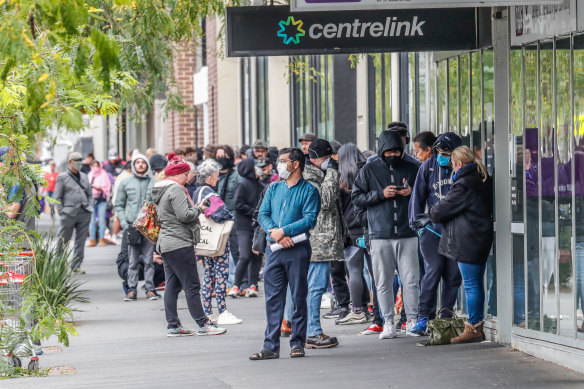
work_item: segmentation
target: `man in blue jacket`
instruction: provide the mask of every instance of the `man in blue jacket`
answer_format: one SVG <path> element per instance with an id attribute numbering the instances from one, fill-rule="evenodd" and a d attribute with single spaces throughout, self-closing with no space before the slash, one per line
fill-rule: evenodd
<path id="1" fill-rule="evenodd" d="M 258 360 L 279 358 L 280 338 L 280 328 L 283 317 L 287 288 L 289 283 L 294 303 L 294 310 L 291 320 L 291 358 L 303 357 L 307 328 L 307 297 L 308 287 L 307 278 L 312 250 L 308 239 L 297 244 L 292 241 L 293 237 L 303 234 L 308 235 L 309 231 L 315 227 L 320 208 L 321 200 L 317 189 L 301 177 L 305 164 L 305 156 L 299 148 L 281 150 L 278 160 L 278 174 L 283 180 L 269 186 L 259 210 L 258 222 L 267 234 L 266 263 L 264 270 L 264 284 L 267 324 L 263 350 L 250 356 L 250 360 Z M 274 243 L 279 243 L 283 249 L 273 252 L 269 246 Z"/>
<path id="2" fill-rule="evenodd" d="M 425 272 L 421 282 L 421 288 L 418 321 L 412 332 L 421 335 L 426 334 L 428 319 L 437 303 L 437 289 L 441 278 L 443 282 L 441 303 L 443 308 L 453 309 L 462 280 L 457 262 L 439 254 L 438 249 L 440 239 L 438 235 L 442 233 L 442 225 L 437 223 L 429 223 L 428 226 L 432 231 L 425 228 L 416 228 L 416 221 L 449 192 L 452 182 L 453 172 L 450 157 L 453 150 L 462 145 L 461 137 L 451 132 L 440 135 L 433 146 L 434 155 L 423 163 L 417 175 L 409 207 L 409 215 L 410 225 L 419 235 L 420 248 L 424 259 L 424 266 Z"/>

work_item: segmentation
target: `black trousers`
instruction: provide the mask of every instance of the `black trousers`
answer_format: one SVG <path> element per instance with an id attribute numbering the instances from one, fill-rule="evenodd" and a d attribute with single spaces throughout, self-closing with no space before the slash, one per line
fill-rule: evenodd
<path id="1" fill-rule="evenodd" d="M 164 296 L 164 303 L 168 328 L 176 328 L 181 326 L 177 310 L 177 302 L 180 291 L 184 289 L 189 311 L 192 317 L 200 327 L 204 326 L 209 320 L 204 313 L 200 295 L 200 290 L 201 286 L 198 272 L 194 246 L 191 246 L 164 253 L 162 255 L 166 279 L 166 284 Z"/>
<path id="2" fill-rule="evenodd" d="M 257 287 L 258 280 L 262 262 L 262 257 L 253 253 L 252 250 L 252 243 L 254 231 L 245 229 L 236 229 L 237 240 L 239 245 L 239 260 L 236 265 L 236 269 L 234 281 L 234 285 L 238 287 L 249 286 L 253 285 Z"/>
<path id="3" fill-rule="evenodd" d="M 282 249 L 272 253 L 268 244 L 266 251 L 266 264 L 264 270 L 264 286 L 267 324 L 263 347 L 274 352 L 279 352 L 280 346 L 280 329 L 283 317 L 287 290 L 289 284 L 294 304 L 294 310 L 291 320 L 291 334 L 290 343 L 291 347 L 299 346 L 304 347 L 306 339 L 308 310 L 307 305 L 308 282 L 307 280 L 312 250 L 309 242 L 302 242 L 289 249 Z"/>
<path id="4" fill-rule="evenodd" d="M 330 264 L 331 277 L 332 281 L 332 286 L 337 304 L 343 308 L 348 308 L 351 300 L 350 293 L 347 281 L 347 273 L 344 261 L 331 261 Z"/>

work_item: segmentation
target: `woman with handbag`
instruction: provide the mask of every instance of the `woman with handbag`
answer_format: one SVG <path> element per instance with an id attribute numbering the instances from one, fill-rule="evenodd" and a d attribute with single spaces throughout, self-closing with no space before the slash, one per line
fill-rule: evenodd
<path id="1" fill-rule="evenodd" d="M 225 299 L 226 294 L 227 282 L 229 274 L 229 243 L 228 243 L 222 256 L 212 257 L 203 256 L 198 258 L 203 259 L 204 269 L 204 280 L 202 290 L 202 297 L 204 310 L 206 315 L 212 315 L 212 295 L 214 290 L 219 314 L 216 320 L 218 325 L 240 324 L 244 321 L 227 311 Z M 197 182 L 199 185 L 192 198 L 197 199 L 197 205 L 201 207 L 209 207 L 213 202 L 215 207 L 219 202 L 223 205 L 219 207 L 211 216 L 215 222 L 223 222 L 232 219 L 232 215 L 223 203 L 213 188 L 216 187 L 219 177 L 219 173 L 221 166 L 215 161 L 211 159 L 204 161 L 199 167 L 197 171 Z"/>
<path id="2" fill-rule="evenodd" d="M 94 208 L 89 229 L 90 239 L 88 247 L 92 247 L 96 246 L 97 242 L 96 238 L 97 234 L 97 224 L 99 224 L 99 246 L 106 246 L 107 244 L 104 239 L 106 228 L 107 228 L 106 217 L 107 206 L 111 191 L 111 182 L 108 174 L 103 168 L 100 161 L 94 161 L 92 165 L 91 170 L 88 175 L 88 179 L 92 188 L 92 192 L 94 200 Z"/>
<path id="3" fill-rule="evenodd" d="M 205 315 L 200 296 L 200 282 L 197 267 L 197 262 L 194 249 L 200 238 L 200 228 L 198 217 L 204 210 L 194 205 L 184 186 L 190 171 L 190 166 L 183 160 L 170 152 L 169 156 L 170 160 L 164 171 L 165 178 L 155 183 L 152 193 L 153 200 L 156 205 L 157 216 L 161 226 L 156 247 L 156 252 L 161 254 L 165 271 L 166 283 L 164 297 L 165 310 L 168 327 L 167 336 L 218 335 L 225 333 L 225 329 L 218 327 Z M 177 313 L 177 306 L 178 294 L 184 289 L 189 312 L 200 328 L 198 331 L 187 329 L 182 326 Z"/>
<path id="4" fill-rule="evenodd" d="M 485 293 L 484 286 L 484 272 L 493 241 L 493 197 L 492 182 L 482 162 L 475 157 L 471 149 L 466 146 L 460 146 L 452 152 L 451 159 L 454 172 L 451 190 L 440 202 L 431 207 L 429 211 L 429 220 L 435 223 L 442 223 L 444 227 L 443 232 L 439 245 L 439 253 L 458 262 L 468 306 L 469 318 L 461 335 L 452 339 L 450 343 L 458 343 L 479 342 L 485 339 L 483 325 Z M 422 217 L 420 224 L 424 224 L 427 219 Z"/>
<path id="5" fill-rule="evenodd" d="M 255 166 L 255 160 L 250 158 L 244 160 L 238 164 L 237 168 L 240 178 L 235 191 L 235 229 L 239 244 L 240 258 L 236 266 L 236 272 L 233 286 L 228 295 L 235 298 L 240 294 L 240 288 L 243 283 L 244 277 L 247 273 L 247 279 L 249 286 L 246 291 L 245 297 L 257 297 L 257 286 L 261 264 L 261 256 L 252 252 L 252 244 L 254 231 L 252 219 L 253 214 L 257 206 L 264 187 L 259 178 L 262 174 L 262 170 L 259 166 Z"/>

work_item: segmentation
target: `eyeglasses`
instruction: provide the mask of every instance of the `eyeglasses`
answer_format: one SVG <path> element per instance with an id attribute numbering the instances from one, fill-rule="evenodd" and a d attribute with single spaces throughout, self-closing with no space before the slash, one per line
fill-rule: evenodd
<path id="1" fill-rule="evenodd" d="M 276 162 L 280 163 L 289 164 L 295 161 L 288 160 L 278 159 L 278 161 Z"/>

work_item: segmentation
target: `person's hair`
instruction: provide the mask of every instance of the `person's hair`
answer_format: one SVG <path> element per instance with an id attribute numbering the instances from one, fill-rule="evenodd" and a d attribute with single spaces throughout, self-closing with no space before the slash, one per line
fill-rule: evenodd
<path id="1" fill-rule="evenodd" d="M 294 162 L 298 161 L 299 163 L 299 167 L 301 172 L 304 172 L 305 164 L 305 156 L 300 148 L 286 148 L 284 149 L 280 150 L 279 155 L 289 154 L 289 158 L 291 162 Z"/>
<path id="2" fill-rule="evenodd" d="M 350 192 L 357 177 L 360 169 L 359 165 L 365 165 L 366 159 L 356 145 L 352 143 L 347 143 L 338 149 L 338 157 L 340 178 L 339 181 L 340 187 L 346 192 Z"/>
<path id="3" fill-rule="evenodd" d="M 89 153 L 88 152 L 87 157 L 90 157 L 95 160 L 95 157 L 93 153 Z"/>
<path id="4" fill-rule="evenodd" d="M 174 150 L 174 154 L 179 156 L 181 155 L 185 155 L 185 151 L 184 150 L 179 148 Z"/>
<path id="5" fill-rule="evenodd" d="M 194 148 L 189 146 L 190 147 L 186 147 L 185 149 L 185 153 L 187 154 L 191 153 L 195 153 L 195 149 Z"/>
<path id="6" fill-rule="evenodd" d="M 97 163 L 99 167 L 102 167 L 101 163 L 99 162 L 101 161 L 95 160 L 91 163 L 91 166 L 95 165 Z"/>
<path id="7" fill-rule="evenodd" d="M 395 127 L 397 127 L 402 128 L 407 130 L 408 129 L 408 125 L 406 123 L 397 121 L 395 121 L 388 124 L 387 129 L 391 129 Z"/>
<path id="8" fill-rule="evenodd" d="M 419 145 L 425 152 L 428 148 L 432 148 L 437 139 L 437 138 L 432 132 L 428 131 L 424 131 L 417 134 L 414 139 L 414 143 L 419 143 Z"/>
<path id="9" fill-rule="evenodd" d="M 451 153 L 452 164 L 459 161 L 462 162 L 463 166 L 474 162 L 477 166 L 477 170 L 482 176 L 482 181 L 484 182 L 487 180 L 488 176 L 487 170 L 481 160 L 477 159 L 471 149 L 467 146 L 459 146 Z"/>
<path id="10" fill-rule="evenodd" d="M 236 145 L 232 145 L 231 148 L 233 149 L 234 153 L 234 158 L 241 158 L 241 153 L 240 148 Z"/>
<path id="11" fill-rule="evenodd" d="M 339 149 L 341 148 L 343 144 L 340 142 L 336 140 L 334 140 L 330 142 L 331 147 L 333 152 L 333 154 L 338 154 Z"/>
<path id="12" fill-rule="evenodd" d="M 366 150 L 362 152 L 362 153 L 365 158 L 370 158 L 370 157 L 375 155 L 377 154 L 373 151 L 371 150 Z"/>
<path id="13" fill-rule="evenodd" d="M 234 151 L 232 147 L 228 145 L 221 145 L 221 146 L 216 147 L 214 156 L 216 159 L 217 151 L 219 150 L 223 150 L 228 158 L 232 160 L 234 160 Z"/>
<path id="14" fill-rule="evenodd" d="M 198 184 L 205 185 L 208 178 L 214 174 L 219 173 L 221 169 L 221 165 L 213 159 L 207 159 L 198 167 L 197 171 L 197 175 L 196 179 Z"/>

